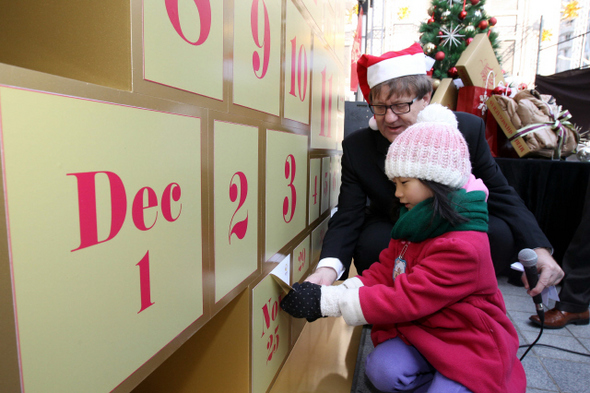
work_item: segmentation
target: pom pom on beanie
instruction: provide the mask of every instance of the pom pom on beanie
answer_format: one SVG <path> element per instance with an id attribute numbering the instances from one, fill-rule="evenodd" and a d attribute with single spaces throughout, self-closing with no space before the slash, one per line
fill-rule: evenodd
<path id="1" fill-rule="evenodd" d="M 431 104 L 419 113 L 417 123 L 409 127 L 393 141 L 389 148 L 385 163 L 385 170 L 388 178 L 392 179 L 397 177 L 416 178 L 436 182 L 456 189 L 460 188 L 468 181 L 471 171 L 468 146 L 457 127 L 457 121 L 455 116 L 450 110 L 439 104 Z"/>

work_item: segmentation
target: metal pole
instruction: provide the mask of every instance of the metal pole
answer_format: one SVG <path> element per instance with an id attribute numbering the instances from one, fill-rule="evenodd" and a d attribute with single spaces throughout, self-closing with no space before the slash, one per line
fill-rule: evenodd
<path id="1" fill-rule="evenodd" d="M 542 39 L 543 29 L 543 17 L 541 14 L 540 20 L 539 37 L 538 46 L 537 63 L 536 68 L 535 75 L 538 75 L 539 66 L 540 62 L 541 48 Z"/>

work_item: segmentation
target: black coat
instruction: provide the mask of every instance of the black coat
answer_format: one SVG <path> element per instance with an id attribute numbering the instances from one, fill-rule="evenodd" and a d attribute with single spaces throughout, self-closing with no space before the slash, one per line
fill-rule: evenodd
<path id="1" fill-rule="evenodd" d="M 390 143 L 380 132 L 365 128 L 352 133 L 343 140 L 342 172 L 341 185 L 338 203 L 338 210 L 330 220 L 329 227 L 324 239 L 320 258 L 331 257 L 338 258 L 348 269 L 366 215 L 365 210 L 369 209 L 371 215 L 390 219 L 393 226 L 392 212 L 396 210 L 398 201 L 395 195 L 395 185 L 385 176 L 384 165 L 385 159 Z M 492 156 L 485 138 L 485 125 L 479 117 L 463 112 L 455 112 L 461 131 L 469 147 L 473 175 L 483 180 L 489 190 L 488 207 L 490 216 L 494 216 L 504 221 L 510 227 L 516 249 L 542 247 L 551 247 L 550 243 L 539 227 L 533 214 L 527 209 L 522 200 L 508 183 Z"/>

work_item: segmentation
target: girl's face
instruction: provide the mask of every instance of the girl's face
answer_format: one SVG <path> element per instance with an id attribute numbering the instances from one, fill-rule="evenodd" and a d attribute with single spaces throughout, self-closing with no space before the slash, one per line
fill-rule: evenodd
<path id="1" fill-rule="evenodd" d="M 401 177 L 399 178 L 394 178 L 393 180 L 396 186 L 396 190 L 395 195 L 406 208 L 410 210 L 419 203 L 429 198 L 433 197 L 433 193 L 430 188 L 429 188 L 419 180 L 415 178 L 407 178 Z"/>

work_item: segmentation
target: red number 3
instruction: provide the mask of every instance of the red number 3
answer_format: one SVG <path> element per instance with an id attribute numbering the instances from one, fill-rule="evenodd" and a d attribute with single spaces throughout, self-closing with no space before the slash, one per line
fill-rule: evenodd
<path id="1" fill-rule="evenodd" d="M 290 181 L 288 185 L 291 191 L 291 204 L 288 196 L 284 198 L 283 207 L 283 217 L 286 223 L 288 223 L 292 220 L 296 207 L 297 198 L 296 189 L 293 183 L 295 178 L 296 172 L 296 164 L 294 156 L 291 154 L 289 154 L 286 159 L 285 164 L 285 178 Z M 289 211 L 291 212 L 288 218 L 287 218 Z M 289 209 L 289 205 L 291 205 L 291 209 Z"/>
<path id="2" fill-rule="evenodd" d="M 211 11 L 210 0 L 193 0 L 199 12 L 200 24 L 200 31 L 199 38 L 194 42 L 189 40 L 184 34 L 181 27 L 178 6 L 178 0 L 165 0 L 165 4 L 169 18 L 175 30 L 181 38 L 191 45 L 197 46 L 203 44 L 207 39 L 210 32 L 211 24 Z"/>

